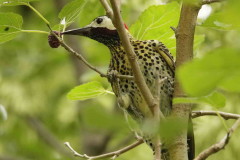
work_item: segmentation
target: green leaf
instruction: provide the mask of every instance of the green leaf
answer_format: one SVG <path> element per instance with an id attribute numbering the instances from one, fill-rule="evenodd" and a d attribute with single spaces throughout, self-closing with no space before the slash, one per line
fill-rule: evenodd
<path id="1" fill-rule="evenodd" d="M 135 23 L 130 27 L 130 31 L 132 34 L 136 39 L 145 40 L 151 39 L 158 40 L 162 42 L 168 47 L 171 52 L 171 53 L 175 54 L 175 45 L 176 47 L 175 37 L 174 33 L 170 27 L 176 27 L 178 22 L 179 17 L 180 7 L 178 3 L 174 2 L 175 3 L 170 3 L 166 5 L 155 5 L 150 7 L 143 12 Z"/>
<path id="2" fill-rule="evenodd" d="M 4 106 L 0 104 L 0 119 L 5 120 L 7 120 L 8 116 L 7 112 Z"/>
<path id="3" fill-rule="evenodd" d="M 3 6 L 12 6 L 21 5 L 25 5 L 30 2 L 33 1 L 39 1 L 37 0 L 0 0 L 0 7 Z"/>
<path id="4" fill-rule="evenodd" d="M 167 117 L 165 120 L 160 122 L 159 127 L 159 133 L 161 138 L 163 139 L 167 139 L 168 142 L 171 142 L 175 136 L 176 137 L 178 135 L 184 130 L 185 126 L 184 120 L 180 118 L 177 118 Z"/>
<path id="5" fill-rule="evenodd" d="M 94 128 L 101 129 L 105 129 L 109 131 L 121 131 L 124 129 L 128 130 L 129 129 L 126 124 L 126 122 L 124 118 L 118 114 L 115 114 L 112 112 L 107 111 L 106 109 L 95 105 L 96 106 L 89 106 L 85 108 L 84 109 L 82 112 L 82 116 L 84 121 L 87 126 L 90 126 Z"/>
<path id="6" fill-rule="evenodd" d="M 21 16 L 17 14 L 13 13 L 0 13 L 0 44 L 1 44 L 10 40 L 11 40 L 17 36 L 21 31 L 23 21 Z"/>
<path id="7" fill-rule="evenodd" d="M 211 28 L 215 29 L 228 30 L 238 30 L 240 29 L 239 12 L 239 8 L 240 2 L 237 0 L 229 0 L 227 4 L 219 11 L 210 15 L 208 19 L 202 24 L 202 26 Z"/>
<path id="8" fill-rule="evenodd" d="M 100 2 L 99 4 L 99 0 L 88 0 L 87 3 L 87 5 L 85 5 L 83 10 L 81 12 L 79 16 L 80 19 L 79 24 L 80 26 L 84 26 L 88 25 L 90 21 L 94 19 L 100 15 L 104 15 L 105 13 L 105 11 L 101 4 Z M 126 11 L 123 12 L 126 13 Z M 92 14 L 89 14 L 90 13 Z"/>
<path id="9" fill-rule="evenodd" d="M 234 23 L 229 23 L 229 22 L 224 20 L 224 17 L 226 13 L 224 12 L 217 12 L 219 13 L 215 13 L 210 16 L 202 25 L 202 26 L 211 28 L 215 29 L 228 30 L 239 29 L 239 26 L 237 25 L 232 24 Z"/>
<path id="10" fill-rule="evenodd" d="M 94 81 L 92 82 L 86 83 L 78 86 L 72 89 L 67 95 L 68 98 L 72 100 L 84 100 L 94 98 L 98 96 L 102 95 L 106 93 L 108 93 L 110 92 L 102 87 L 104 86 L 100 85 L 102 84 L 96 81 Z"/>
<path id="11" fill-rule="evenodd" d="M 194 40 L 194 50 L 197 50 L 204 41 L 205 39 L 205 35 L 195 35 Z"/>
<path id="12" fill-rule="evenodd" d="M 62 10 L 60 12 L 58 16 L 61 20 L 65 18 L 66 26 L 70 25 L 78 16 L 80 14 L 84 7 L 87 2 L 86 0 L 75 0 L 71 2 L 64 6 Z"/>
<path id="13" fill-rule="evenodd" d="M 174 98 L 173 100 L 173 104 L 185 103 L 202 104 L 207 104 L 211 106 L 216 108 L 220 108 L 224 107 L 226 103 L 226 99 L 224 95 L 218 92 L 215 92 L 211 94 L 206 96 L 200 97 L 194 97 L 178 98 Z"/>
<path id="14" fill-rule="evenodd" d="M 240 81 L 240 73 L 238 72 L 239 73 L 234 73 L 232 74 L 222 82 L 221 81 L 220 87 L 228 91 L 233 92 L 240 92 L 240 87 L 239 83 Z"/>
<path id="15" fill-rule="evenodd" d="M 227 48 L 219 48 L 208 54 L 201 59 L 196 59 L 184 65 L 177 70 L 177 76 L 184 90 L 189 94 L 193 96 L 204 96 L 209 94 L 218 87 L 224 86 L 226 89 L 229 88 L 233 89 L 233 87 L 239 85 L 236 80 L 239 80 L 240 73 L 239 75 L 240 66 L 239 59 L 240 59 L 240 55 L 238 50 Z M 231 84 L 230 82 L 235 82 Z"/>
<path id="16" fill-rule="evenodd" d="M 176 42 L 174 32 L 170 27 L 176 27 L 178 23 L 179 19 L 180 8 L 178 3 L 174 2 L 175 3 L 170 3 L 166 5 L 157 5 L 151 6 L 143 12 L 135 23 L 130 27 L 130 31 L 133 36 L 137 39 L 144 40 L 151 39 L 158 40 L 164 43 L 173 55 L 177 54 L 176 53 Z M 194 44 L 194 49 L 197 49 L 205 39 L 205 35 L 195 35 Z"/>

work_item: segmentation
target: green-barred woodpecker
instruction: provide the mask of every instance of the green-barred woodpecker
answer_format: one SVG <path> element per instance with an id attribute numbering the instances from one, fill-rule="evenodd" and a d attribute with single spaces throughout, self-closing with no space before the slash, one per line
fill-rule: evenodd
<path id="1" fill-rule="evenodd" d="M 137 40 L 132 37 L 128 30 L 127 26 L 125 25 L 128 35 L 131 44 L 137 57 L 137 61 L 144 76 L 146 83 L 153 94 L 156 90 L 156 86 L 161 87 L 158 89 L 160 97 L 160 110 L 166 117 L 170 115 L 172 107 L 173 88 L 174 78 L 175 64 L 172 56 L 167 48 L 160 42 L 156 40 Z M 70 30 L 66 31 L 60 34 L 69 35 L 76 35 L 88 37 L 101 43 L 105 45 L 109 48 L 111 55 L 111 59 L 108 71 L 108 73 L 116 73 L 123 75 L 128 75 L 133 76 L 132 70 L 126 53 L 122 45 L 119 35 L 110 18 L 106 16 L 101 16 L 96 18 L 88 25 L 82 28 Z M 118 103 L 121 108 L 127 111 L 127 113 L 141 125 L 145 122 L 144 121 L 152 116 L 151 112 L 139 90 L 134 80 L 120 78 L 109 78 L 109 82 L 110 82 L 114 92 L 117 97 Z M 162 160 L 169 160 L 167 148 L 165 148 L 163 143 L 162 156 Z M 145 137 L 145 142 L 154 150 L 154 146 L 150 138 Z M 156 85 L 157 81 L 156 79 L 162 80 L 160 85 Z M 189 159 L 189 160 L 193 159 L 193 153 L 191 153 Z M 189 151 L 194 152 L 190 145 L 189 147 Z"/>

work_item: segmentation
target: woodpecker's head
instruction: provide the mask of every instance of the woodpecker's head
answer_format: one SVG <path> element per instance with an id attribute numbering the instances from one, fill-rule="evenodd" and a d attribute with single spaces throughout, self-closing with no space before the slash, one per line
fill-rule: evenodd
<path id="1" fill-rule="evenodd" d="M 95 18 L 90 24 L 82 28 L 75 29 L 62 32 L 62 34 L 69 35 L 74 35 L 85 36 L 95 40 L 108 46 L 111 45 L 115 44 L 119 44 L 120 40 L 118 33 L 111 20 L 111 19 L 106 16 L 102 16 Z M 127 26 L 124 27 L 127 29 Z"/>

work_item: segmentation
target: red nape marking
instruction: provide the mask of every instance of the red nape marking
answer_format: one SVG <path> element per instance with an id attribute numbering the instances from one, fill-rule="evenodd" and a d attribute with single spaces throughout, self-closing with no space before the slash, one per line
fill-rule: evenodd
<path id="1" fill-rule="evenodd" d="M 124 27 L 128 30 L 129 30 L 128 26 L 124 23 Z"/>

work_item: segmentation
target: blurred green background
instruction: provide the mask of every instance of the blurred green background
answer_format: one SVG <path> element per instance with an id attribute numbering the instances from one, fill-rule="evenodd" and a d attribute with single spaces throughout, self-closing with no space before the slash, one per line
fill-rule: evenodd
<path id="1" fill-rule="evenodd" d="M 68 54 L 63 48 L 53 49 L 49 47 L 46 34 L 22 33 L 13 40 L 0 45 L 0 104 L 7 110 L 7 120 L 1 115 L 0 124 L 0 160 L 29 160 L 74 159 L 69 151 L 65 148 L 63 142 L 68 141 L 79 152 L 91 155 L 95 155 L 120 148 L 134 141 L 134 137 L 125 121 L 121 110 L 117 107 L 114 96 L 110 95 L 104 95 L 94 99 L 80 102 L 67 99 L 66 94 L 76 85 L 93 80 L 103 83 L 106 89 L 110 87 L 108 82 L 86 67 L 74 57 Z M 195 51 L 195 56 L 200 57 L 220 46 L 226 46 L 236 48 L 239 52 L 240 34 L 239 30 L 226 30 L 213 28 L 210 23 L 206 23 L 207 27 L 199 26 L 196 30 L 196 34 L 205 34 L 205 41 Z M 197 153 L 219 140 L 224 136 L 226 132 L 223 125 L 218 117 L 202 117 L 194 120 L 194 124 Z M 109 51 L 105 46 L 87 38 L 79 37 L 67 37 L 66 40 L 70 46 L 81 53 L 94 65 L 104 72 L 106 72 L 110 57 Z M 154 4 L 162 3 L 162 1 L 153 1 L 146 0 L 130 1 L 124 0 L 122 8 L 122 14 L 125 21 L 129 26 L 135 22 L 143 10 Z M 49 31 L 46 26 L 29 8 L 22 6 L 14 7 L 1 7 L 0 12 L 14 12 L 23 16 L 24 20 L 23 29 L 35 29 Z M 38 2 L 33 2 L 32 5 L 36 8 L 52 23 L 59 23 L 58 14 L 62 7 L 71 0 L 43 0 Z M 85 25 L 92 21 L 97 16 L 104 15 L 104 11 L 98 0 L 88 0 L 87 4 L 77 20 L 70 28 L 74 28 Z M 240 155 L 239 151 L 240 147 L 239 139 L 240 129 L 233 136 L 225 150 L 218 153 L 210 157 L 209 160 L 235 160 L 240 159 Z M 151 151 L 146 144 L 142 145 L 120 156 L 118 159 L 127 160 L 141 160 L 152 159 Z M 240 113 L 239 102 L 240 95 L 236 92 L 226 91 L 222 91 L 226 97 L 227 103 L 225 107 L 219 110 L 235 113 Z M 223 4 L 212 4 L 211 12 L 219 11 L 224 7 Z M 213 110 L 210 106 L 204 105 L 198 105 L 193 109 L 200 110 L 206 109 Z M 233 119 L 227 121 L 228 126 L 234 123 Z M 198 20 L 200 26 L 205 17 Z"/>

